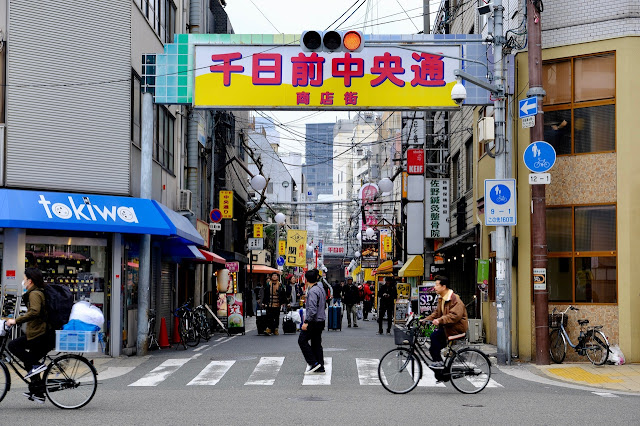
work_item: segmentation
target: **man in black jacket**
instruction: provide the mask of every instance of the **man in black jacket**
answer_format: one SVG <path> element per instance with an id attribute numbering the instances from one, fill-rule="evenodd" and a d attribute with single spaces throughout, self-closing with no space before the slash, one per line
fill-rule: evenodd
<path id="1" fill-rule="evenodd" d="M 352 321 L 353 319 L 353 325 L 356 329 L 358 327 L 357 322 L 357 305 L 360 300 L 359 290 L 355 285 L 352 278 L 347 278 L 347 284 L 344 290 L 343 298 L 347 315 L 348 327 L 351 327 Z"/>
<path id="2" fill-rule="evenodd" d="M 393 323 L 393 314 L 396 297 L 396 286 L 393 277 L 385 277 L 385 284 L 381 287 L 379 292 L 380 302 L 378 317 L 379 330 L 377 334 L 383 334 L 383 327 L 382 325 L 385 312 L 388 318 L 387 327 L 387 334 L 390 334 L 391 327 Z"/>

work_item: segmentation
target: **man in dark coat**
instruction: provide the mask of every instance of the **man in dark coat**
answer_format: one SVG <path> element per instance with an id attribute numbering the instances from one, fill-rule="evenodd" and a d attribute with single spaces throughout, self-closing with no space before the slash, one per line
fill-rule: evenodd
<path id="1" fill-rule="evenodd" d="M 387 325 L 387 334 L 390 334 L 391 327 L 393 323 L 393 318 L 394 306 L 397 294 L 396 285 L 393 277 L 385 277 L 385 284 L 380 289 L 379 293 L 380 299 L 380 303 L 378 315 L 378 323 L 379 327 L 378 334 L 383 334 L 383 319 L 386 312 L 388 320 Z"/>

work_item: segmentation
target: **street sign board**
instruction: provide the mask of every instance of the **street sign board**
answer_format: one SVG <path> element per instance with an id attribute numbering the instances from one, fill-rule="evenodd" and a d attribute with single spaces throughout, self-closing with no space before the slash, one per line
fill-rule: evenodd
<path id="1" fill-rule="evenodd" d="M 526 167 L 531 171 L 535 173 L 544 173 L 551 169 L 555 163 L 556 159 L 556 152 L 552 145 L 544 141 L 535 141 L 526 148 L 523 155 L 523 159 Z"/>
<path id="2" fill-rule="evenodd" d="M 263 248 L 263 243 L 264 239 L 262 238 L 248 238 L 248 249 L 251 250 L 262 250 Z"/>
<path id="3" fill-rule="evenodd" d="M 222 217 L 222 213 L 219 209 L 215 209 L 215 208 L 210 211 L 210 218 L 212 222 L 217 223 L 221 221 Z"/>
<path id="4" fill-rule="evenodd" d="M 533 274 L 534 290 L 546 290 L 546 268 L 533 268 Z"/>
<path id="5" fill-rule="evenodd" d="M 524 117 L 522 120 L 522 127 L 523 129 L 530 128 L 535 126 L 535 116 L 527 116 L 529 117 Z"/>
<path id="6" fill-rule="evenodd" d="M 530 174 L 529 175 L 529 184 L 533 185 L 540 184 L 550 184 L 551 179 L 551 175 L 548 173 L 532 173 Z"/>
<path id="7" fill-rule="evenodd" d="M 485 226 L 512 226 L 517 224 L 516 207 L 515 179 L 485 179 Z"/>
<path id="8" fill-rule="evenodd" d="M 407 170 L 408 174 L 413 175 L 423 175 L 425 162 L 424 151 L 423 149 L 407 149 Z"/>
<path id="9" fill-rule="evenodd" d="M 276 261 L 278 267 L 279 266 L 284 266 L 285 260 L 286 259 L 282 256 L 279 256 Z"/>
<path id="10" fill-rule="evenodd" d="M 535 116 L 538 112 L 537 103 L 537 97 L 530 97 L 519 101 L 519 118 L 521 119 L 525 117 L 531 116 Z"/>
<path id="11" fill-rule="evenodd" d="M 219 223 L 209 223 L 209 229 L 212 231 L 220 231 L 221 229 L 221 224 Z"/>

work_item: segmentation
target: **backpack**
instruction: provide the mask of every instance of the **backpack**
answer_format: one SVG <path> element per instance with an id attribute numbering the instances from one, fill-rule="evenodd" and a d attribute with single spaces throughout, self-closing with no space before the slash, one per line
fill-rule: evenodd
<path id="1" fill-rule="evenodd" d="M 68 322 L 74 302 L 73 294 L 67 286 L 59 284 L 48 284 L 40 291 L 44 292 L 46 316 L 46 322 L 50 330 L 59 330 Z"/>

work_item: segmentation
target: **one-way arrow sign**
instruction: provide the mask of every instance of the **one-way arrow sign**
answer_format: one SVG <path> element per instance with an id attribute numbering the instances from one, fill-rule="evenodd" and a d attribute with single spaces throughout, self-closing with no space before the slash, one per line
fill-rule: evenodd
<path id="1" fill-rule="evenodd" d="M 537 105 L 537 101 L 536 97 L 531 97 L 519 101 L 519 118 L 521 119 L 529 116 L 533 116 L 537 115 L 538 111 Z"/>

